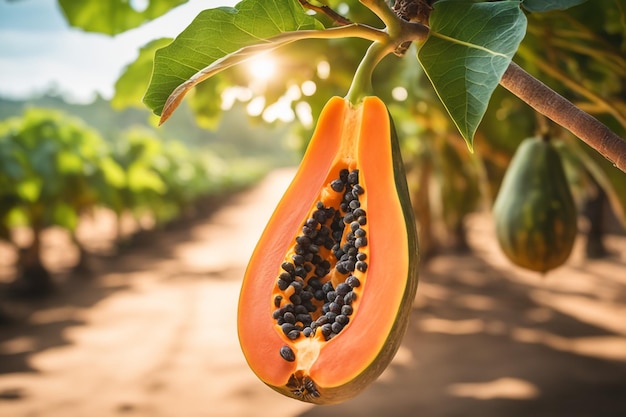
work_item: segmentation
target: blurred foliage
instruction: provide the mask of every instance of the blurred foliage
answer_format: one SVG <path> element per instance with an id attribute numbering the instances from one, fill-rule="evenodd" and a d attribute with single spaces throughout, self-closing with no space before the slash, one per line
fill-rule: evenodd
<path id="1" fill-rule="evenodd" d="M 254 158 L 258 159 L 268 166 L 285 166 L 297 163 L 299 156 L 297 150 L 287 144 L 289 139 L 287 127 L 258 122 L 251 126 L 247 123 L 240 123 L 248 117 L 243 103 L 235 103 L 232 109 L 224 114 L 219 120 L 217 127 L 210 131 L 197 125 L 196 115 L 184 101 L 177 111 L 165 125 L 155 128 L 156 119 L 141 103 L 141 93 L 132 106 L 121 109 L 112 108 L 112 103 L 100 97 L 87 104 L 68 103 L 53 91 L 49 91 L 46 95 L 25 100 L 12 100 L 0 98 L 0 120 L 20 116 L 31 107 L 55 108 L 79 118 L 97 131 L 108 142 L 114 142 L 129 130 L 139 127 L 149 130 L 162 141 L 181 141 L 187 148 L 198 149 L 207 149 L 225 159 Z M 273 137 L 277 140 L 268 141 L 266 137 Z"/>
<path id="2" fill-rule="evenodd" d="M 79 213 L 91 207 L 102 198 L 101 193 L 107 182 L 107 170 L 101 170 L 101 163 L 108 159 L 106 144 L 96 132 L 83 125 L 79 120 L 68 117 L 57 111 L 42 109 L 29 109 L 20 120 L 11 119 L 1 124 L 0 132 L 0 143 L 3 149 L 2 154 L 10 157 L 0 165 L 0 173 L 5 183 L 0 192 L 3 199 L 10 199 L 15 204 L 2 206 L 5 214 L 2 219 L 7 228 L 22 223 L 38 229 L 51 225 L 59 225 L 69 229 L 75 228 Z"/>
<path id="3" fill-rule="evenodd" d="M 130 129 L 117 139 L 111 142 L 104 140 L 101 135 L 78 119 L 56 110 L 31 107 L 20 117 L 10 118 L 0 123 L 0 238 L 21 250 L 17 268 L 21 271 L 20 279 L 35 282 L 21 286 L 26 291 L 39 291 L 50 286 L 40 256 L 40 234 L 49 226 L 60 226 L 73 234 L 82 216 L 90 214 L 97 207 L 109 208 L 119 215 L 130 213 L 136 217 L 149 216 L 155 219 L 157 225 L 163 224 L 193 210 L 208 197 L 219 196 L 253 182 L 265 172 L 266 167 L 254 164 L 229 166 L 221 159 L 207 150 L 193 151 L 182 143 L 174 141 L 164 142 L 147 128 Z M 28 226 L 34 233 L 29 248 L 20 248 L 11 231 L 18 226 Z"/>

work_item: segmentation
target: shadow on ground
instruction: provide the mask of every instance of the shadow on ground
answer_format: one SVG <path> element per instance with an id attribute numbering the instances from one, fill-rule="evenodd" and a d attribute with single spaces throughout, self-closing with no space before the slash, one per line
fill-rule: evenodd
<path id="1" fill-rule="evenodd" d="M 343 404 L 311 408 L 299 417 L 340 416 L 344 417 L 465 416 L 518 416 L 621 417 L 626 415 L 626 309 L 623 302 L 626 291 L 626 265 L 617 258 L 594 264 L 597 271 L 616 271 L 619 275 L 590 273 L 590 265 L 573 267 L 547 276 L 514 272 L 504 261 L 488 262 L 484 259 L 501 256 L 491 247 L 474 255 L 449 254 L 437 258 L 424 267 L 409 330 L 402 347 L 391 366 L 380 379 L 358 397 Z"/>
<path id="2" fill-rule="evenodd" d="M 134 241 L 125 254 L 96 258 L 94 275 L 89 279 L 74 278 L 50 299 L 38 301 L 25 310 L 17 322 L 0 328 L 0 415 L 14 417 L 105 417 L 122 415 L 148 417 L 265 417 L 320 417 L 324 416 L 395 417 L 415 416 L 540 417 L 624 417 L 626 411 L 626 237 L 615 237 L 609 242 L 616 255 L 612 259 L 584 262 L 579 252 L 563 267 L 543 277 L 513 268 L 500 254 L 485 216 L 470 220 L 471 254 L 446 253 L 421 266 L 420 284 L 408 332 L 394 361 L 377 382 L 353 400 L 335 406 L 312 406 L 283 397 L 263 385 L 248 368 L 238 346 L 236 327 L 237 298 L 243 270 L 264 223 L 244 224 L 241 219 L 267 219 L 276 202 L 266 196 L 289 183 L 285 173 L 234 199 L 215 214 Z"/>
<path id="3" fill-rule="evenodd" d="M 48 297 L 16 298 L 10 293 L 8 283 L 0 283 L 0 304 L 3 308 L 5 323 L 0 323 L 0 375 L 14 373 L 38 373 L 38 369 L 31 364 L 29 358 L 46 350 L 65 346 L 71 343 L 65 335 L 69 328 L 88 325 L 82 313 L 118 291 L 132 290 L 130 280 L 135 273 L 154 270 L 157 264 L 177 259 L 176 250 L 180 245 L 194 240 L 194 228 L 199 224 L 210 222 L 212 214 L 221 207 L 228 204 L 237 195 L 226 195 L 203 202 L 203 211 L 168 224 L 158 229 L 140 230 L 128 235 L 123 241 L 118 242 L 118 250 L 90 253 L 87 260 L 88 269 L 73 270 L 63 267 L 66 262 L 60 259 L 61 268 L 53 259 L 51 268 L 55 276 L 55 289 Z M 52 257 L 59 257 L 58 253 L 75 251 L 68 236 L 61 236 L 57 230 L 44 242 L 56 252 Z M 154 274 L 162 279 L 174 278 L 186 271 L 165 269 Z M 203 278 L 214 278 L 222 276 L 225 271 L 210 270 L 191 272 Z M 121 279 L 105 281 L 99 279 L 106 275 L 129 276 L 128 283 Z M 0 392 L 0 400 L 5 397 L 15 398 L 14 389 Z M 107 246 L 112 247 L 114 242 L 108 242 Z M 94 235 L 88 238 L 98 240 Z"/>

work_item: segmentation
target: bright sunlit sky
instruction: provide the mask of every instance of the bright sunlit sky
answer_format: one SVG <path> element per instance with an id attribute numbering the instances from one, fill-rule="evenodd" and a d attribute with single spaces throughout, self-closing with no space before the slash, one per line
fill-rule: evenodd
<path id="1" fill-rule="evenodd" d="M 32 94 L 39 94 L 53 87 L 72 101 L 84 102 L 89 101 L 98 93 L 107 99 L 112 97 L 114 83 L 124 67 L 136 58 L 139 48 L 151 40 L 161 37 L 174 37 L 184 29 L 201 10 L 214 7 L 234 5 L 238 0 L 191 0 L 166 15 L 135 29 L 113 37 L 81 31 L 68 26 L 56 0 L 0 0 L 0 96 L 11 98 L 24 98 Z"/>

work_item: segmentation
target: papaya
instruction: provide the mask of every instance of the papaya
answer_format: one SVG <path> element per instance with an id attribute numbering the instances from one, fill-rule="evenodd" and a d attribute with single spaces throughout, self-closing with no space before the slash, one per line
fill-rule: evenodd
<path id="1" fill-rule="evenodd" d="M 510 261 L 517 265 L 530 270 L 544 273 L 563 264 L 570 256 L 577 233 L 577 210 L 563 167 L 559 153 L 550 141 L 536 136 L 522 141 L 515 153 L 505 174 L 493 207 L 496 235 L 500 246 Z"/>
<path id="2" fill-rule="evenodd" d="M 406 329 L 417 286 L 418 249 L 415 224 L 397 138 L 391 118 L 384 103 L 376 97 L 368 96 L 354 106 L 345 98 L 334 97 L 326 104 L 294 178 L 271 217 L 254 250 L 244 276 L 238 306 L 238 336 L 243 353 L 251 369 L 268 386 L 289 397 L 316 404 L 329 404 L 341 402 L 359 393 L 379 376 L 395 355 Z"/>

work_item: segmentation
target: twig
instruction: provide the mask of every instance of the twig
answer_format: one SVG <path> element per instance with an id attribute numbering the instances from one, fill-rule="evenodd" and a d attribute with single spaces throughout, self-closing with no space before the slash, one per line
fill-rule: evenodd
<path id="1" fill-rule="evenodd" d="M 626 142 L 594 117 L 586 113 L 569 101 L 529 74 L 515 63 L 511 62 L 500 81 L 500 84 L 524 101 L 534 109 L 543 114 L 569 131 L 593 148 L 610 161 L 619 169 L 626 172 Z"/>
<path id="2" fill-rule="evenodd" d="M 352 21 L 339 14 L 326 5 L 318 6 L 314 5 L 310 3 L 306 0 L 299 0 L 300 4 L 305 8 L 316 12 L 317 13 L 325 15 L 331 19 L 332 21 L 341 26 L 349 25 L 353 23 Z"/>
<path id="3" fill-rule="evenodd" d="M 359 2 L 368 8 L 377 15 L 379 19 L 383 22 L 389 31 L 391 37 L 395 37 L 393 31 L 398 30 L 399 26 L 398 24 L 398 20 L 403 20 L 399 17 L 395 13 L 384 0 L 359 0 Z"/>

